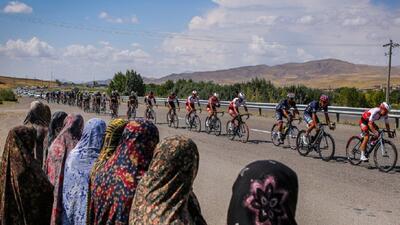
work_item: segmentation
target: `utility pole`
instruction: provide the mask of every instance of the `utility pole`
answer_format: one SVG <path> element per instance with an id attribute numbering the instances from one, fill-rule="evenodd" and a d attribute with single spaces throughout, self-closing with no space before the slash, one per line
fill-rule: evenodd
<path id="1" fill-rule="evenodd" d="M 390 86 L 390 81 L 391 69 L 391 65 L 392 49 L 400 46 L 398 43 L 393 43 L 393 42 L 391 39 L 390 42 L 382 46 L 385 47 L 389 47 L 389 53 L 386 53 L 384 54 L 389 56 L 388 74 L 387 80 L 386 95 L 386 101 L 389 105 Z"/>

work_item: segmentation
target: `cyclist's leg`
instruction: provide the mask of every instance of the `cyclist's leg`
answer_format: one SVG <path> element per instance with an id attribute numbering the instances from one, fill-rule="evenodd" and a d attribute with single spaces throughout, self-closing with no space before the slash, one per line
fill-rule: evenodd
<path id="1" fill-rule="evenodd" d="M 367 144 L 368 144 L 369 138 L 369 129 L 368 124 L 366 124 L 362 122 L 360 122 L 360 128 L 362 132 L 363 136 L 363 140 L 360 147 L 361 154 L 361 158 L 360 159 L 364 161 L 368 158 L 365 157 L 365 152 Z"/>

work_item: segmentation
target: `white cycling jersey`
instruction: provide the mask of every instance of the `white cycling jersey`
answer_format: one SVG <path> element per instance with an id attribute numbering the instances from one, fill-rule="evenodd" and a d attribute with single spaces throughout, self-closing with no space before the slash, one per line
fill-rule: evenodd
<path id="1" fill-rule="evenodd" d="M 382 117 L 380 113 L 380 108 L 378 107 L 374 108 L 373 108 L 363 113 L 362 118 L 363 116 L 363 119 L 369 122 L 374 122 L 380 120 Z M 384 116 L 383 117 L 384 121 L 386 124 L 389 123 L 388 119 L 388 115 Z"/>

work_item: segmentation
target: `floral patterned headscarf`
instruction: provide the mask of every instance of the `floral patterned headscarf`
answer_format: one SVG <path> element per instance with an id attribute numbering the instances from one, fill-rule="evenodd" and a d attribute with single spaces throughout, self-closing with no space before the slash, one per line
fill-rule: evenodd
<path id="1" fill-rule="evenodd" d="M 140 120 L 128 122 L 124 130 L 120 143 L 115 152 L 107 161 L 104 166 L 98 169 L 95 174 L 94 180 L 91 185 L 88 219 L 89 224 L 103 225 L 114 224 L 128 224 L 129 213 L 136 190 L 137 185 L 147 170 L 153 155 L 154 150 L 159 140 L 159 133 L 157 127 L 151 122 Z"/>
<path id="2" fill-rule="evenodd" d="M 233 225 L 237 224 L 244 225 L 296 225 L 295 214 L 298 196 L 298 180 L 295 172 L 285 165 L 279 162 L 271 160 L 263 160 L 254 162 L 245 167 L 240 173 L 233 186 L 232 192 L 233 192 L 228 212 L 227 225 Z"/>
<path id="3" fill-rule="evenodd" d="M 156 225 L 172 224 L 179 225 L 196 225 L 207 224 L 202 216 L 199 204 L 192 190 L 192 186 L 198 170 L 199 159 L 199 155 L 196 144 L 192 140 L 182 136 L 174 136 L 165 139 L 159 144 L 155 151 L 154 156 L 148 171 L 139 184 L 132 206 L 130 214 L 130 224 L 139 225 L 151 224 Z"/>
<path id="4" fill-rule="evenodd" d="M 35 145 L 36 131 L 33 127 L 19 126 L 9 131 L 0 164 L 0 224 L 23 224 L 27 225 L 46 224 L 50 224 L 51 208 L 53 201 L 53 185 L 49 182 L 38 161 L 34 159 L 33 154 Z"/>
<path id="5" fill-rule="evenodd" d="M 76 115 L 70 114 L 65 118 L 64 123 L 64 128 L 53 142 L 49 148 L 48 157 L 46 163 L 46 173 L 50 181 L 54 186 L 54 200 L 52 212 L 51 223 L 52 225 L 57 224 L 61 224 L 62 193 L 65 163 L 65 161 L 69 153 L 76 145 L 81 138 L 84 122 L 82 115 Z"/>

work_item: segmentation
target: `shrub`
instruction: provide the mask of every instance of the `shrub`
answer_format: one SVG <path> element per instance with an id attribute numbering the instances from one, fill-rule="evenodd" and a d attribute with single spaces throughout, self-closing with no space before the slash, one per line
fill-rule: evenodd
<path id="1" fill-rule="evenodd" d="M 0 89 L 0 101 L 17 101 L 17 99 L 14 93 L 11 89 Z"/>

